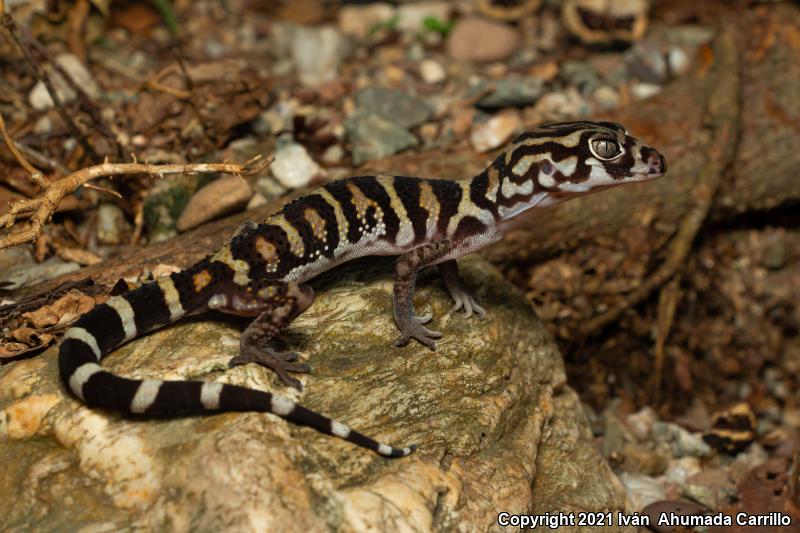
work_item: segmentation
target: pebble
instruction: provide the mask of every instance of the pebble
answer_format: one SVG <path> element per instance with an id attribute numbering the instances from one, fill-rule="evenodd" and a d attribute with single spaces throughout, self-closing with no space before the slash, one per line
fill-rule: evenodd
<path id="1" fill-rule="evenodd" d="M 376 86 L 369 86 L 359 91 L 355 96 L 356 107 L 358 111 L 376 115 L 393 123 L 402 128 L 410 128 L 428 121 L 434 114 L 433 106 L 424 100 L 408 94 L 402 91 Z"/>
<path id="2" fill-rule="evenodd" d="M 618 106 L 620 102 L 620 95 L 618 91 L 612 87 L 605 85 L 596 88 L 592 95 L 593 100 L 596 102 L 599 108 L 605 110 L 614 108 Z"/>
<path id="3" fill-rule="evenodd" d="M 476 152 L 483 153 L 492 150 L 501 146 L 511 139 L 515 132 L 522 129 L 522 121 L 519 112 L 515 110 L 508 110 L 493 116 L 486 121 L 473 126 L 470 136 L 470 141 Z"/>
<path id="4" fill-rule="evenodd" d="M 191 198 L 176 223 L 177 230 L 182 232 L 200 225 L 208 221 L 242 209 L 254 194 L 247 181 L 238 176 L 224 176 L 200 188 Z"/>
<path id="5" fill-rule="evenodd" d="M 568 86 L 575 86 L 582 89 L 586 89 L 590 90 L 597 86 L 599 82 L 598 74 L 589 62 L 578 60 L 567 60 L 562 63 L 559 74 L 562 80 L 564 80 Z"/>
<path id="6" fill-rule="evenodd" d="M 430 59 L 425 59 L 419 63 L 419 71 L 422 78 L 427 84 L 436 84 L 445 80 L 447 76 L 445 68 L 437 61 Z"/>
<path id="7" fill-rule="evenodd" d="M 442 23 L 446 23 L 450 20 L 451 6 L 449 2 L 425 1 L 420 2 L 406 3 L 399 6 L 397 14 L 398 16 L 397 27 L 400 31 L 409 32 L 419 32 L 425 29 L 425 19 L 432 18 Z"/>
<path id="8" fill-rule="evenodd" d="M 739 453 L 729 467 L 730 476 L 734 483 L 738 484 L 751 469 L 766 463 L 769 458 L 768 454 L 761 445 L 757 443 L 753 443 L 744 451 Z"/>
<path id="9" fill-rule="evenodd" d="M 418 139 L 412 134 L 400 126 L 373 113 L 356 112 L 345 120 L 345 130 L 348 138 L 352 145 L 352 153 L 354 164 L 359 165 L 370 160 L 394 154 L 420 143 Z"/>
<path id="10" fill-rule="evenodd" d="M 338 28 L 342 33 L 354 36 L 360 38 L 368 37 L 370 33 L 375 28 L 396 16 L 397 11 L 395 7 L 390 4 L 382 2 L 377 2 L 364 5 L 346 5 L 341 7 L 338 11 Z"/>
<path id="11" fill-rule="evenodd" d="M 480 18 L 467 16 L 458 21 L 448 36 L 447 43 L 447 52 L 455 60 L 482 62 L 501 61 L 511 56 L 519 43 L 519 35 L 517 31 L 505 24 L 487 21 Z"/>
<path id="12" fill-rule="evenodd" d="M 624 472 L 619 475 L 619 478 L 625 488 L 632 511 L 638 512 L 648 505 L 655 502 L 666 498 L 666 494 L 664 488 L 654 478 L 644 475 Z"/>
<path id="13" fill-rule="evenodd" d="M 260 195 L 267 199 L 267 201 L 274 200 L 283 196 L 289 191 L 273 177 L 269 176 L 265 176 L 256 180 L 255 184 L 255 188 L 257 192 L 256 195 Z"/>
<path id="14" fill-rule="evenodd" d="M 681 494 L 694 501 L 711 509 L 716 509 L 718 505 L 726 502 L 731 497 L 736 495 L 736 490 L 725 468 L 708 468 L 691 477 L 686 484 L 681 487 Z"/>
<path id="15" fill-rule="evenodd" d="M 643 441 L 649 438 L 653 425 L 659 419 L 657 414 L 651 407 L 645 407 L 630 415 L 626 419 L 627 426 L 636 437 L 638 439 Z"/>
<path id="16" fill-rule="evenodd" d="M 634 97 L 641 100 L 649 98 L 661 92 L 662 86 L 650 83 L 636 83 L 631 87 L 631 91 Z"/>
<path id="17" fill-rule="evenodd" d="M 700 459 L 696 457 L 682 457 L 673 459 L 669 462 L 665 471 L 659 479 L 667 483 L 673 483 L 679 485 L 684 485 L 688 479 L 701 472 L 702 468 Z"/>
<path id="18" fill-rule="evenodd" d="M 295 29 L 292 39 L 292 56 L 295 68 L 302 84 L 307 87 L 315 87 L 324 83 L 329 82 L 336 78 L 341 61 L 348 55 L 349 49 L 348 44 L 336 28 L 330 26 L 312 27 L 301 27 Z"/>
<path id="19" fill-rule="evenodd" d="M 522 107 L 534 104 L 544 91 L 544 82 L 536 77 L 525 77 L 523 78 L 508 78 L 482 82 L 469 92 L 474 94 L 485 90 L 489 87 L 494 87 L 492 91 L 477 102 L 476 106 L 483 109 L 495 109 L 505 107 Z"/>
<path id="20" fill-rule="evenodd" d="M 60 54 L 54 60 L 61 66 L 77 85 L 81 87 L 91 99 L 97 99 L 101 96 L 102 91 L 90 72 L 77 56 L 70 54 Z M 29 94 L 29 102 L 34 109 L 41 111 L 53 107 L 54 103 L 44 83 L 39 80 Z M 62 102 L 66 103 L 75 99 L 77 95 L 62 77 L 58 73 L 54 73 L 51 77 L 57 95 Z"/>
<path id="21" fill-rule="evenodd" d="M 322 153 L 321 159 L 324 163 L 331 164 L 336 164 L 341 162 L 344 158 L 345 152 L 342 146 L 338 144 L 334 144 L 327 148 L 323 154 Z"/>
<path id="22" fill-rule="evenodd" d="M 96 230 L 96 235 L 99 243 L 109 245 L 115 245 L 123 243 L 126 235 L 130 234 L 131 226 L 128 222 L 122 209 L 116 205 L 111 203 L 102 203 L 98 208 L 98 220 Z"/>
<path id="23" fill-rule="evenodd" d="M 644 474 L 650 476 L 659 476 L 665 472 L 670 460 L 670 455 L 668 447 L 662 445 L 654 449 L 651 449 L 641 444 L 635 443 L 625 443 L 622 454 L 624 458 L 623 467 L 626 472 Z"/>
<path id="24" fill-rule="evenodd" d="M 534 110 L 535 114 L 545 120 L 553 120 L 586 116 L 589 111 L 589 106 L 587 102 L 575 88 L 569 88 L 562 92 L 553 92 L 542 95 L 536 103 Z"/>
<path id="25" fill-rule="evenodd" d="M 303 145 L 291 141 L 278 149 L 275 153 L 275 159 L 270 167 L 270 171 L 280 184 L 289 189 L 296 189 L 306 186 L 316 177 L 325 177 L 325 172 L 311 157 Z"/>
<path id="26" fill-rule="evenodd" d="M 671 445 L 673 456 L 678 458 L 687 456 L 700 457 L 706 457 L 712 454 L 712 450 L 709 445 L 704 442 L 700 434 L 694 434 L 690 433 L 676 424 L 658 421 L 653 424 L 652 433 L 652 438 L 658 442 L 665 442 Z"/>

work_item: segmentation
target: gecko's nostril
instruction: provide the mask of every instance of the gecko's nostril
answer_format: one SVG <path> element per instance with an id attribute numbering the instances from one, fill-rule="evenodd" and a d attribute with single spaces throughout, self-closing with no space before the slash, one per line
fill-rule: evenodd
<path id="1" fill-rule="evenodd" d="M 653 154 L 648 157 L 649 173 L 652 174 L 664 174 L 667 169 L 667 165 L 666 160 L 663 155 L 659 154 Z"/>

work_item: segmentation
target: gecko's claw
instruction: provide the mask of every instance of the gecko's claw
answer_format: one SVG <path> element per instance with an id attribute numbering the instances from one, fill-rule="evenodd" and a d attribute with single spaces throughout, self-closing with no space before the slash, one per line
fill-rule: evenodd
<path id="1" fill-rule="evenodd" d="M 268 347 L 264 347 L 259 349 L 251 348 L 247 348 L 239 355 L 230 359 L 228 365 L 231 367 L 247 364 L 252 362 L 273 370 L 286 385 L 302 390 L 302 385 L 300 381 L 290 375 L 289 372 L 302 373 L 306 373 L 310 372 L 310 368 L 308 364 L 299 360 L 299 354 L 290 351 L 284 352 L 274 350 Z"/>
<path id="2" fill-rule="evenodd" d="M 459 292 L 461 293 L 451 295 L 455 301 L 452 311 L 464 310 L 464 318 L 469 318 L 474 315 L 480 319 L 484 318 L 486 313 L 484 308 L 478 304 L 471 294 L 470 294 L 465 291 Z"/>
<path id="3" fill-rule="evenodd" d="M 395 342 L 395 346 L 402 346 L 407 345 L 411 338 L 415 339 L 432 350 L 435 350 L 436 344 L 435 339 L 439 339 L 444 335 L 440 332 L 432 331 L 422 325 L 429 322 L 432 318 L 432 314 L 427 314 L 422 316 L 418 316 L 411 314 L 409 318 L 398 321 L 398 329 L 400 329 L 401 335 Z"/>

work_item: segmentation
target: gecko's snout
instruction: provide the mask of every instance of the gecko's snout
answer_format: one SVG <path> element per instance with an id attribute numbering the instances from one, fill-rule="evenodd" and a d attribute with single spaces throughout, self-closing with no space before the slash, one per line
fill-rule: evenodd
<path id="1" fill-rule="evenodd" d="M 667 169 L 667 163 L 665 158 L 661 153 L 655 152 L 648 157 L 649 175 L 656 176 L 660 176 L 666 173 Z"/>

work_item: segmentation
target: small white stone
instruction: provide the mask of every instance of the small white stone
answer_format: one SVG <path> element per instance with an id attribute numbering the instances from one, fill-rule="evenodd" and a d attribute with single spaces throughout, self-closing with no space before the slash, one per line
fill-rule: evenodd
<path id="1" fill-rule="evenodd" d="M 445 80 L 447 75 L 444 67 L 437 61 L 430 59 L 421 60 L 419 67 L 420 75 L 425 82 L 431 84 L 435 84 Z"/>
<path id="2" fill-rule="evenodd" d="M 662 86 L 650 83 L 637 83 L 632 86 L 631 91 L 634 97 L 641 100 L 649 98 L 661 92 Z"/>
<path id="3" fill-rule="evenodd" d="M 476 151 L 480 153 L 486 152 L 499 147 L 511 139 L 514 133 L 522 128 L 522 121 L 518 111 L 514 110 L 508 110 L 495 115 L 488 120 L 473 127 L 470 137 L 471 144 Z"/>
<path id="4" fill-rule="evenodd" d="M 54 59 L 62 69 L 71 77 L 75 84 L 81 87 L 91 99 L 98 99 L 101 95 L 102 91 L 85 65 L 75 56 L 71 54 L 61 54 Z M 44 83 L 39 81 L 29 93 L 29 102 L 33 108 L 40 111 L 53 107 L 54 103 Z M 51 77 L 57 95 L 64 104 L 76 99 L 76 94 L 62 77 L 58 73 L 54 73 Z"/>
<path id="5" fill-rule="evenodd" d="M 279 149 L 275 154 L 275 159 L 270 168 L 272 175 L 285 187 L 292 189 L 300 188 L 306 185 L 315 177 L 325 177 L 325 172 L 310 156 L 306 150 L 302 145 L 295 143 L 291 143 Z"/>

